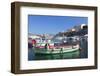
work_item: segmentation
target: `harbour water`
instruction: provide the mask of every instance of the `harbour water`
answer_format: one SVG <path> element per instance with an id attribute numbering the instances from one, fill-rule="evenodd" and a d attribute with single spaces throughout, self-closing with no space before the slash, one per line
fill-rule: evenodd
<path id="1" fill-rule="evenodd" d="M 64 53 L 54 54 L 48 54 L 50 55 L 42 54 L 35 54 L 33 49 L 29 49 L 28 53 L 29 55 L 28 56 L 28 60 L 48 60 L 61 59 L 72 59 L 79 58 L 79 50 L 78 50 L 71 52 Z"/>

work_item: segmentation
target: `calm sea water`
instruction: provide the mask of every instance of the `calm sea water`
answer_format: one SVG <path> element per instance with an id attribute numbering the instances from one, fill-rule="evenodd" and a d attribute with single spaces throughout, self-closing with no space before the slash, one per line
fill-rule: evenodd
<path id="1" fill-rule="evenodd" d="M 48 60 L 61 59 L 70 59 L 79 58 L 80 52 L 79 54 L 79 50 L 72 52 L 65 53 L 57 54 L 52 54 L 48 55 L 44 54 L 46 55 L 42 54 L 35 54 L 33 49 L 29 49 L 28 52 L 28 60 Z"/>

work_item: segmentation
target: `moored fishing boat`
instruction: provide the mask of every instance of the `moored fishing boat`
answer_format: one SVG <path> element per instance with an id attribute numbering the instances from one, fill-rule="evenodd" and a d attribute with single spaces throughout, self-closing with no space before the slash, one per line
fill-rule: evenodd
<path id="1" fill-rule="evenodd" d="M 48 45 L 46 46 L 42 47 L 44 46 L 40 47 L 42 46 L 34 47 L 33 48 L 34 52 L 40 54 L 59 54 L 64 53 L 71 52 L 79 50 L 79 45 L 72 46 L 64 47 L 66 46 L 55 47 L 51 47 Z"/>

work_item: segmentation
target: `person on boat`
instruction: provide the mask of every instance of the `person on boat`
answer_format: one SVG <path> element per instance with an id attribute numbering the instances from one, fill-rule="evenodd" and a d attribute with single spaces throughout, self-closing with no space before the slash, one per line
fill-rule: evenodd
<path id="1" fill-rule="evenodd" d="M 60 51 L 60 53 L 63 53 L 63 46 Z"/>
<path id="2" fill-rule="evenodd" d="M 50 47 L 49 43 L 46 43 L 45 45 L 45 49 L 48 49 L 46 50 L 50 49 Z"/>
<path id="3" fill-rule="evenodd" d="M 32 41 L 33 46 L 36 46 L 36 40 L 34 38 Z"/>

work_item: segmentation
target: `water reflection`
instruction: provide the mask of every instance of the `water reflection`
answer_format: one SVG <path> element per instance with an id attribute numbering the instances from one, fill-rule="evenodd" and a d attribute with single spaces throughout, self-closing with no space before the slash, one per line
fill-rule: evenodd
<path id="1" fill-rule="evenodd" d="M 33 49 L 29 49 L 28 53 L 29 55 L 28 56 L 28 60 L 48 60 L 61 59 L 70 59 L 79 58 L 79 54 L 80 56 L 79 51 L 80 50 L 77 50 L 73 52 L 64 53 L 54 54 L 47 54 L 49 55 L 45 54 L 35 54 Z"/>

